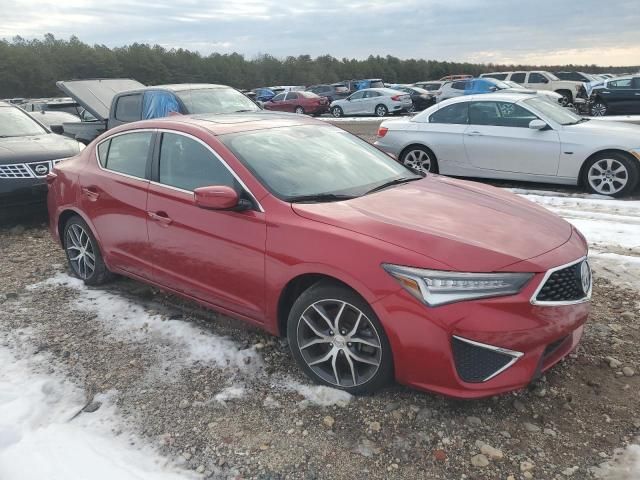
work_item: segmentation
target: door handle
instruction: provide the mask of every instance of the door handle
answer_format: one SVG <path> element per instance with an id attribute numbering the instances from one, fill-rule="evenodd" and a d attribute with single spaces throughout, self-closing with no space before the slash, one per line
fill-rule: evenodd
<path id="1" fill-rule="evenodd" d="M 165 213 L 167 212 L 158 211 L 160 212 L 149 212 L 151 211 L 147 212 L 149 217 L 153 220 L 157 221 L 162 224 L 166 226 L 170 225 L 172 223 L 172 219 Z"/>
<path id="2" fill-rule="evenodd" d="M 477 131 L 473 131 L 465 133 L 467 134 L 465 135 L 469 136 L 483 136 L 483 134 L 481 132 Z"/>
<path id="3" fill-rule="evenodd" d="M 83 187 L 82 189 L 82 193 L 91 201 L 95 201 L 99 198 L 100 194 L 98 192 L 95 188 L 96 187 Z"/>

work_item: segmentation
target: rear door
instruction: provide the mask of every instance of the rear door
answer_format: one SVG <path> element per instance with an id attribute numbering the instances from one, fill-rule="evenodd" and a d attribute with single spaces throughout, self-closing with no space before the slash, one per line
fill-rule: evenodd
<path id="1" fill-rule="evenodd" d="M 469 125 L 464 132 L 464 144 L 469 163 L 478 168 L 488 171 L 518 172 L 526 174 L 549 175 L 557 175 L 560 155 L 560 142 L 558 133 L 552 129 L 538 130 L 529 128 L 530 121 L 539 118 L 534 114 L 518 104 L 509 102 L 479 101 L 469 103 Z"/>
<path id="2" fill-rule="evenodd" d="M 138 130 L 115 135 L 101 142 L 97 147 L 96 168 L 87 169 L 79 178 L 81 189 L 81 208 L 90 218 L 96 230 L 102 250 L 118 268 L 142 277 L 149 278 L 153 263 L 148 253 L 147 218 L 146 208 L 152 146 L 154 142 L 155 132 L 151 130 Z"/>
<path id="3" fill-rule="evenodd" d="M 236 212 L 208 210 L 197 207 L 194 202 L 193 190 L 202 186 L 225 185 L 234 188 L 242 197 L 246 194 L 242 184 L 222 159 L 205 143 L 194 137 L 176 132 L 163 132 L 153 168 L 153 181 L 149 189 L 148 210 L 149 256 L 155 267 L 155 280 L 162 285 L 261 322 L 264 315 L 264 274 L 266 231 L 265 215 L 257 205 L 255 209 Z"/>

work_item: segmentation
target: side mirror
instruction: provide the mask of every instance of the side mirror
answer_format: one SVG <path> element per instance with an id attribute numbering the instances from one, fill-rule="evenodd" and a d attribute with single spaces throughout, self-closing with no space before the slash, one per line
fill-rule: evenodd
<path id="1" fill-rule="evenodd" d="M 64 130 L 62 125 L 51 125 L 50 128 L 50 130 L 54 133 L 61 135 L 64 133 Z"/>
<path id="2" fill-rule="evenodd" d="M 529 124 L 529 128 L 531 129 L 538 130 L 542 130 L 546 128 L 547 124 L 543 121 L 538 119 L 533 119 Z"/>
<path id="3" fill-rule="evenodd" d="M 201 187 L 194 190 L 194 199 L 195 203 L 199 208 L 215 210 L 228 210 L 233 209 L 239 205 L 239 197 L 237 193 L 233 188 L 226 186 L 207 186 L 205 187 Z"/>

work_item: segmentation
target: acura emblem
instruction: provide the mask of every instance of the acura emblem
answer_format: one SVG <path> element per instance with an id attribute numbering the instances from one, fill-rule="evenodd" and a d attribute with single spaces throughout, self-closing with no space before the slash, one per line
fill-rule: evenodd
<path id="1" fill-rule="evenodd" d="M 48 169 L 46 165 L 42 164 L 40 164 L 35 166 L 34 170 L 36 174 L 42 176 L 47 174 L 48 173 Z"/>
<path id="2" fill-rule="evenodd" d="M 587 260 L 584 260 L 581 264 L 580 268 L 580 272 L 581 282 L 582 289 L 585 295 L 588 295 L 591 287 L 592 277 L 591 270 Z"/>

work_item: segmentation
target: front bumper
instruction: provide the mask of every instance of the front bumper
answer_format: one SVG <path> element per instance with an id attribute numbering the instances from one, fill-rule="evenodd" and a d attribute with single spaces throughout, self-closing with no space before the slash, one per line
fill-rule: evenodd
<path id="1" fill-rule="evenodd" d="M 47 184 L 45 178 L 16 178 L 14 179 L 0 179 L 0 208 L 7 211 L 12 208 L 44 204 L 47 196 Z"/>

